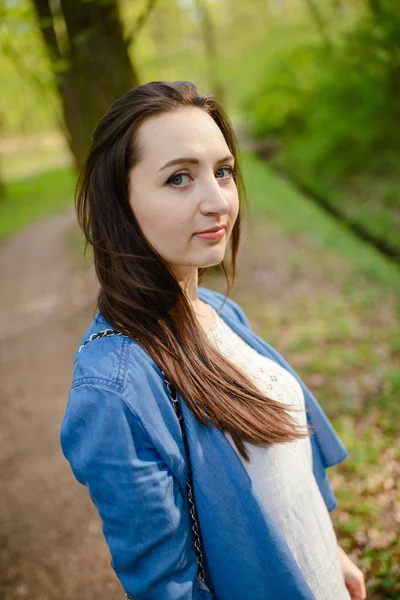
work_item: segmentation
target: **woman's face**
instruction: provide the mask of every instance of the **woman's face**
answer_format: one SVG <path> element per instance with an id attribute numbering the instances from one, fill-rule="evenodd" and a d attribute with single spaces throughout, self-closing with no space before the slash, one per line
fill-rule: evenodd
<path id="1" fill-rule="evenodd" d="M 234 161 L 223 135 L 216 123 L 204 110 L 194 107 L 186 107 L 149 118 L 141 124 L 137 134 L 140 160 L 132 169 L 129 175 L 129 198 L 132 209 L 145 237 L 167 263 L 179 278 L 184 278 L 196 268 L 214 266 L 222 261 L 239 209 L 238 194 L 232 172 Z M 198 233 L 217 226 L 226 227 L 218 234 L 214 234 L 214 239 L 199 237 Z"/>

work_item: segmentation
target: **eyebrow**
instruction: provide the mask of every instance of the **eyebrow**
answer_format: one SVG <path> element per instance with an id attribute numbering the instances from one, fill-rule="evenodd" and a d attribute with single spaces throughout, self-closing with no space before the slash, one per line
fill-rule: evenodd
<path id="1" fill-rule="evenodd" d="M 168 167 L 178 164 L 188 163 L 191 164 L 200 164 L 200 162 L 197 158 L 191 157 L 182 157 L 180 158 L 172 159 L 171 161 L 167 162 L 164 166 L 159 169 L 160 172 Z M 233 159 L 234 161 L 234 157 L 232 154 L 228 154 L 228 155 L 218 160 L 216 164 L 219 164 L 227 161 Z"/>

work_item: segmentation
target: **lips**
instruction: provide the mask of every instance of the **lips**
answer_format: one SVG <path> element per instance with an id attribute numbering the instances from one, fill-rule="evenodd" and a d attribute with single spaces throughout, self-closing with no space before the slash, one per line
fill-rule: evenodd
<path id="1" fill-rule="evenodd" d="M 197 234 L 211 233 L 219 231 L 224 228 L 226 228 L 226 225 L 222 225 L 218 226 L 215 226 L 206 230 L 204 230 L 196 233 L 199 233 Z"/>
<path id="2" fill-rule="evenodd" d="M 196 233 L 195 236 L 204 240 L 214 241 L 218 241 L 223 239 L 225 237 L 225 233 L 226 227 L 224 226 L 218 226 L 220 227 L 215 227 L 208 230 L 204 232 L 204 231 L 200 233 Z"/>

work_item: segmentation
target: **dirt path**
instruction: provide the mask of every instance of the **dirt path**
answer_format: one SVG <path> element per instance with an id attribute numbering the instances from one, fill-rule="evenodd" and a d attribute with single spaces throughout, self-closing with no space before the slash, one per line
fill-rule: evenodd
<path id="1" fill-rule="evenodd" d="M 65 236 L 74 219 L 73 212 L 40 221 L 19 234 L 0 250 L 1 303 L 0 308 L 0 343 L 2 378 L 0 405 L 0 470 L 2 474 L 0 501 L 0 599 L 7 600 L 26 598 L 33 600 L 107 600 L 121 598 L 123 594 L 109 566 L 109 556 L 102 537 L 98 519 L 84 489 L 74 482 L 68 465 L 62 455 L 59 444 L 59 429 L 64 410 L 71 376 L 73 354 L 91 316 L 95 290 L 93 282 L 76 269 L 66 247 Z"/>

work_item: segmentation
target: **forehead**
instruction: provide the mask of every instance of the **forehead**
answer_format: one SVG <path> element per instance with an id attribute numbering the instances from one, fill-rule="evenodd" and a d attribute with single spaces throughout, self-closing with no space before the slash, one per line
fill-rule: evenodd
<path id="1" fill-rule="evenodd" d="M 137 140 L 140 149 L 141 161 L 150 160 L 160 162 L 164 162 L 176 157 L 185 156 L 195 156 L 214 159 L 218 159 L 225 154 L 229 153 L 229 148 L 221 131 L 213 119 L 202 109 L 194 107 L 184 107 L 146 119 L 138 129 Z"/>

